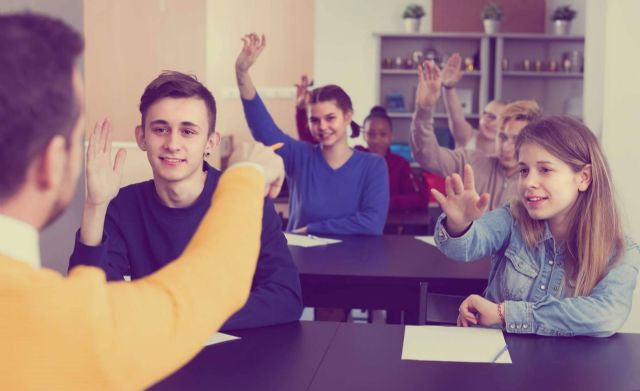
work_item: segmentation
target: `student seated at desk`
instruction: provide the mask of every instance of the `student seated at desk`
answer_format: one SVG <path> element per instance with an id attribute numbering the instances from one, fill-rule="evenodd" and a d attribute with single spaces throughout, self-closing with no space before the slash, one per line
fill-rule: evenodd
<path id="1" fill-rule="evenodd" d="M 419 82 L 416 97 L 416 108 L 410 130 L 410 143 L 414 157 L 423 169 L 438 175 L 445 176 L 455 173 L 461 175 L 465 164 L 470 163 L 476 172 L 478 189 L 491 195 L 490 209 L 494 209 L 508 203 L 516 194 L 518 166 L 515 157 L 514 141 L 521 129 L 528 123 L 540 117 L 541 111 L 535 101 L 516 101 L 506 106 L 501 114 L 497 142 L 497 155 L 488 155 L 478 150 L 457 149 L 453 150 L 439 146 L 434 132 L 433 121 L 433 109 L 440 96 L 442 80 L 439 68 L 433 62 L 427 61 L 419 67 Z"/>
<path id="2" fill-rule="evenodd" d="M 219 134 L 215 132 L 216 110 L 215 100 L 209 90 L 192 76 L 166 70 L 147 86 L 140 100 L 141 124 L 134 129 L 138 146 L 146 153 L 153 172 L 153 180 L 135 184 L 119 189 L 119 182 L 112 178 L 108 166 L 87 165 L 87 194 L 82 223 L 70 261 L 69 269 L 81 264 L 103 267 L 109 280 L 122 280 L 127 274 L 134 280 L 147 276 L 175 259 L 184 249 L 208 208 L 222 174 L 204 160 L 219 142 Z M 249 299 L 246 305 L 225 323 L 222 330 L 265 326 L 298 320 L 302 310 L 299 276 L 281 229 L 281 221 L 270 200 L 265 200 L 262 216 L 262 229 L 259 259 Z M 107 127 L 109 123 L 96 125 L 99 131 Z"/>
<path id="3" fill-rule="evenodd" d="M 614 192 L 608 165 L 594 134 L 581 123 L 568 117 L 550 117 L 530 123 L 520 133 L 515 144 L 519 170 L 518 199 L 509 204 L 484 214 L 489 202 L 489 195 L 476 193 L 472 168 L 467 164 L 463 180 L 456 173 L 446 179 L 447 196 L 433 190 L 444 212 L 436 225 L 435 241 L 444 254 L 456 260 L 471 261 L 492 255 L 492 264 L 485 296 L 471 295 L 463 301 L 459 308 L 458 325 L 466 327 L 471 325 L 500 326 L 508 332 L 558 336 L 580 335 L 606 337 L 615 333 L 624 323 L 629 314 L 640 261 L 640 250 L 634 242 L 624 237 L 614 198 Z"/>
<path id="4" fill-rule="evenodd" d="M 363 122 L 363 135 L 368 147 L 356 146 L 356 150 L 375 153 L 385 159 L 389 174 L 389 185 L 390 199 L 389 212 L 427 211 L 429 195 L 425 186 L 415 177 L 407 160 L 401 156 L 390 151 L 390 147 L 393 139 L 393 131 L 392 120 L 382 106 L 374 106 Z M 307 116 L 306 96 L 307 92 L 304 86 L 308 85 L 308 79 L 304 75 L 300 84 L 296 84 L 298 91 L 296 110 L 296 123 L 298 134 L 300 139 L 314 144 L 318 143 L 311 133 Z"/>
<path id="5" fill-rule="evenodd" d="M 448 60 L 442 72 L 443 99 L 448 116 L 449 128 L 454 139 L 456 148 L 463 148 L 471 150 L 477 150 L 488 155 L 494 155 L 496 152 L 496 138 L 499 128 L 499 116 L 506 105 L 502 102 L 494 100 L 486 104 L 479 120 L 479 125 L 477 130 L 465 119 L 464 112 L 455 88 L 462 78 L 463 74 L 461 67 L 462 60 L 459 54 L 455 53 Z"/>
<path id="6" fill-rule="evenodd" d="M 249 74 L 249 70 L 265 47 L 266 40 L 250 33 L 243 38 L 243 47 L 236 61 L 236 75 L 246 119 L 253 136 L 258 141 L 269 144 L 284 143 L 284 147 L 277 151 L 284 159 L 290 193 L 290 211 L 287 229 L 295 233 L 332 234 L 359 234 L 378 235 L 382 234 L 389 205 L 389 190 L 387 166 L 380 156 L 351 149 L 347 142 L 347 127 L 352 126 L 352 137 L 358 135 L 359 127 L 352 121 L 353 109 L 349 96 L 338 86 L 330 85 L 313 90 L 310 95 L 311 113 L 311 132 L 320 142 L 316 145 L 294 139 L 287 135 L 276 125 L 259 96 Z"/>
<path id="7" fill-rule="evenodd" d="M 33 13 L 0 14 L 0 140 L 0 233 L 0 344 L 2 348 L 0 390 L 85 390 L 90 389 L 139 390 L 147 388 L 175 371 L 198 353 L 209 336 L 247 301 L 258 254 L 265 189 L 274 197 L 284 176 L 283 161 L 267 148 L 257 145 L 252 151 L 237 151 L 231 160 L 235 164 L 221 177 L 211 205 L 189 243 L 173 263 L 144 278 L 130 283 L 106 283 L 104 271 L 91 267 L 77 267 L 66 277 L 41 266 L 38 231 L 55 221 L 72 200 L 82 165 L 84 133 L 84 88 L 77 61 L 83 49 L 82 37 L 62 21 Z M 91 166 L 97 161 L 111 165 L 109 131 L 90 136 L 86 157 Z M 121 173 L 122 154 L 114 175 Z"/>

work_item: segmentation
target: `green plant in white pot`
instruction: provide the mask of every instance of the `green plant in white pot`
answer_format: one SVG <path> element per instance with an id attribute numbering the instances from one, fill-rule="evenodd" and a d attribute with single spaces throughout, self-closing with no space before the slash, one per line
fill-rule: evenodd
<path id="1" fill-rule="evenodd" d="M 554 33 L 557 35 L 569 35 L 570 33 L 571 21 L 575 18 L 577 14 L 576 10 L 572 9 L 570 5 L 566 5 L 557 7 L 551 17 L 554 25 Z"/>
<path id="2" fill-rule="evenodd" d="M 483 21 L 484 30 L 486 34 L 495 34 L 499 32 L 501 22 L 504 16 L 502 9 L 498 4 L 494 3 L 488 3 L 483 9 L 481 13 L 481 17 Z"/>
<path id="3" fill-rule="evenodd" d="M 403 17 L 405 26 L 405 31 L 409 33 L 418 33 L 420 30 L 420 24 L 421 18 L 425 16 L 426 14 L 422 6 L 417 4 L 409 4 L 405 9 L 403 13 Z"/>

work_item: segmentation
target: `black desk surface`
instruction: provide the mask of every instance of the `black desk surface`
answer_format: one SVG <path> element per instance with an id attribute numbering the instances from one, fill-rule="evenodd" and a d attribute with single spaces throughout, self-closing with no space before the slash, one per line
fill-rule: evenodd
<path id="1" fill-rule="evenodd" d="M 238 390 L 278 391 L 408 390 L 640 390 L 640 334 L 618 334 L 609 338 L 516 336 L 507 334 L 506 338 L 513 364 L 491 364 L 415 361 L 401 361 L 404 327 L 399 325 L 365 324 L 343 324 L 327 322 L 300 322 L 285 325 L 233 332 L 243 339 L 206 347 L 192 362 L 156 386 L 156 390 Z"/>
<path id="2" fill-rule="evenodd" d="M 262 391 L 299 390 L 306 390 L 310 383 L 329 345 L 337 330 L 339 323 L 325 322 L 297 322 L 283 325 L 246 330 L 231 331 L 229 334 L 241 337 L 241 339 L 214 345 L 207 347 L 187 365 L 151 389 L 157 390 L 231 390 L 235 391 L 252 390 Z"/>
<path id="3" fill-rule="evenodd" d="M 404 327 L 396 325 L 379 325 L 341 324 L 335 337 L 309 389 L 314 391 L 325 390 L 339 391 L 346 390 L 519 390 L 640 390 L 640 334 L 619 334 L 603 339 L 584 337 L 571 338 L 505 335 L 513 364 L 491 364 L 415 361 L 401 360 Z"/>
<path id="4" fill-rule="evenodd" d="M 392 235 L 382 236 L 331 236 L 342 240 L 341 243 L 324 246 L 305 248 L 289 245 L 293 258 L 299 269 L 302 281 L 311 277 L 318 279 L 323 277 L 332 279 L 345 278 L 356 278 L 376 283 L 393 282 L 400 280 L 407 283 L 429 282 L 429 291 L 441 291 L 455 284 L 470 284 L 475 287 L 474 291 L 480 292 L 484 289 L 489 272 L 489 260 L 464 263 L 451 260 L 445 256 L 435 247 L 417 240 L 412 236 Z"/>

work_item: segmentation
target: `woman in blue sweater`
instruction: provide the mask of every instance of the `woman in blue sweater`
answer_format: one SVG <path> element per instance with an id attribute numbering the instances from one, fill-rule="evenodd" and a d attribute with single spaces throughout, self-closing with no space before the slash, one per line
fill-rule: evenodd
<path id="1" fill-rule="evenodd" d="M 311 111 L 310 120 L 312 133 L 320 142 L 316 145 L 296 140 L 285 134 L 274 122 L 258 94 L 249 74 L 249 70 L 266 45 L 265 36 L 259 37 L 254 33 L 243 37 L 243 48 L 236 61 L 236 74 L 246 118 L 254 139 L 268 145 L 280 142 L 285 144 L 278 152 L 284 160 L 290 191 L 290 215 L 287 229 L 295 233 L 340 234 L 361 234 L 380 235 L 383 230 L 389 205 L 388 173 L 385 161 L 380 156 L 351 149 L 347 143 L 347 127 L 351 126 L 353 136 L 358 136 L 359 128 L 352 120 L 353 110 L 350 98 L 339 86 L 329 85 L 311 91 L 310 104 Z"/>

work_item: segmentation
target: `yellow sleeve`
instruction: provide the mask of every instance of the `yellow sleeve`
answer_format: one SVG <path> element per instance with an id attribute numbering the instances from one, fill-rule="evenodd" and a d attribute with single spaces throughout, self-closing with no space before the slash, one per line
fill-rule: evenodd
<path id="1" fill-rule="evenodd" d="M 224 174 L 221 178 L 211 206 L 191 241 L 178 259 L 146 278 L 130 283 L 120 282 L 107 284 L 103 271 L 90 267 L 76 267 L 65 280 L 52 271 L 34 269 L 14 261 L 3 260 L 0 271 L 0 342 L 4 345 L 0 364 L 6 371 L 0 383 L 10 388 L 76 388 L 141 389 L 149 386 L 176 370 L 198 352 L 206 339 L 222 325 L 225 320 L 242 306 L 248 297 L 258 255 L 262 216 L 264 181 L 262 174 L 253 167 L 237 167 Z"/>

